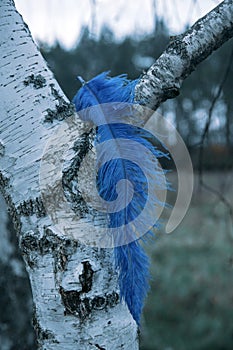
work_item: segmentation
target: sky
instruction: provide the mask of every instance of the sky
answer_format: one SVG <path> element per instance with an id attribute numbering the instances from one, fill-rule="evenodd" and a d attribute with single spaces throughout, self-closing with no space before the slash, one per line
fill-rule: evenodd
<path id="1" fill-rule="evenodd" d="M 177 34 L 183 31 L 186 24 L 193 24 L 196 20 L 204 15 L 222 1 L 220 0 L 119 0 L 36 0 L 15 0 L 16 7 L 23 16 L 25 21 L 28 25 L 35 40 L 43 41 L 51 45 L 57 40 L 67 49 L 72 48 L 77 42 L 83 26 L 88 26 L 93 37 L 98 37 L 102 26 L 107 25 L 115 34 L 116 38 L 120 39 L 127 35 L 143 35 L 152 31 L 154 27 L 154 22 L 155 14 L 160 18 L 164 18 L 168 26 L 171 35 Z"/>

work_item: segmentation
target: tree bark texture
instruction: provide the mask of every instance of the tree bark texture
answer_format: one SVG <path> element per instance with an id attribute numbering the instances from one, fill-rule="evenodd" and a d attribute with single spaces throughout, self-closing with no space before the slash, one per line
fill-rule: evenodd
<path id="1" fill-rule="evenodd" d="M 125 305 L 120 303 L 117 280 L 117 275 L 112 266 L 111 250 L 87 247 L 64 234 L 57 234 L 50 219 L 47 215 L 41 197 L 39 182 L 39 172 L 40 162 L 46 142 L 57 127 L 67 118 L 74 115 L 74 109 L 61 90 L 47 66 L 31 37 L 29 30 L 16 10 L 12 0 L 2 0 L 0 6 L 0 17 L 1 83 L 0 88 L 1 94 L 0 147 L 1 151 L 0 162 L 0 186 L 17 229 L 21 248 L 31 283 L 34 305 L 34 326 L 37 331 L 39 349 L 73 349 L 138 349 L 137 327 Z M 87 129 L 80 121 L 78 140 Z"/>
<path id="2" fill-rule="evenodd" d="M 27 27 L 15 9 L 13 0 L 1 0 L 0 9 L 0 42 L 1 60 L 0 109 L 1 113 L 0 128 L 0 186 L 19 235 L 20 245 L 30 279 L 34 303 L 34 326 L 36 330 L 40 349 L 72 350 L 77 349 L 115 349 L 134 350 L 138 349 L 137 327 L 124 304 L 120 302 L 116 273 L 112 267 L 111 250 L 88 247 L 62 233 L 58 234 L 46 212 L 41 196 L 39 184 L 39 175 L 40 163 L 46 143 L 58 126 L 74 114 L 74 108 L 64 95 L 33 41 Z M 203 60 L 233 35 L 233 5 L 231 0 L 225 0 L 222 4 L 200 20 L 185 34 L 175 37 L 162 55 L 140 80 L 136 88 L 136 100 L 142 104 L 154 109 L 158 107 L 162 101 L 177 96 L 182 82 L 195 68 Z M 81 149 L 83 137 L 87 132 L 87 127 L 78 121 L 79 125 L 77 137 Z"/>
<path id="3" fill-rule="evenodd" d="M 167 48 L 163 53 L 142 77 L 139 82 L 136 88 L 136 101 L 152 109 L 156 110 L 162 102 L 179 95 L 180 89 L 183 82 L 195 69 L 197 65 L 209 56 L 213 51 L 217 49 L 233 36 L 233 4 L 232 0 L 226 0 L 202 18 L 197 21 L 189 30 L 182 34 L 171 38 L 170 43 Z"/>

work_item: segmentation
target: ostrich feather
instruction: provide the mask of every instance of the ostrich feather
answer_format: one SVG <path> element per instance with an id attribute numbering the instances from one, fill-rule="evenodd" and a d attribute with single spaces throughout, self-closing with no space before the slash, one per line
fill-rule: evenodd
<path id="1" fill-rule="evenodd" d="M 74 97 L 73 101 L 78 112 L 93 106 L 101 106 L 99 113 L 80 113 L 84 120 L 90 120 L 97 126 L 96 135 L 97 159 L 98 170 L 97 179 L 97 187 L 100 195 L 106 202 L 113 204 L 108 214 L 108 227 L 113 236 L 115 266 L 119 274 L 119 281 L 120 297 L 126 304 L 135 321 L 140 325 L 140 317 L 142 312 L 143 304 L 149 288 L 149 260 L 140 243 L 151 231 L 152 227 L 151 220 L 157 225 L 156 218 L 156 210 L 150 210 L 149 217 L 139 218 L 148 201 L 149 187 L 152 182 L 155 190 L 163 190 L 167 188 L 167 184 L 163 182 L 163 176 L 156 160 L 161 157 L 168 157 L 168 155 L 157 149 L 154 145 L 154 136 L 144 129 L 130 124 L 119 118 L 117 109 L 121 109 L 120 115 L 133 118 L 130 105 L 134 103 L 134 90 L 138 80 L 129 81 L 126 75 L 121 75 L 113 78 L 109 77 L 108 72 L 104 72 L 84 84 Z M 146 150 L 146 156 L 142 157 L 141 153 L 135 149 L 135 144 Z M 112 109 L 104 105 L 112 102 L 116 103 Z M 120 189 L 116 187 L 122 179 L 130 182 L 123 182 Z M 147 227 L 146 232 L 140 232 L 143 225 Z M 147 179 L 141 166 L 142 162 L 147 174 Z M 156 205 L 165 205 L 156 199 Z M 108 142 L 114 140 L 110 148 Z M 119 209 L 119 201 L 123 207 Z M 136 227 L 133 223 L 138 219 Z"/>

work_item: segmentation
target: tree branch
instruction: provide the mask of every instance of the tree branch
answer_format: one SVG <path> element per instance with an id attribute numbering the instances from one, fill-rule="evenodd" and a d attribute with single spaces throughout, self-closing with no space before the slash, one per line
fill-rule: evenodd
<path id="1" fill-rule="evenodd" d="M 195 70 L 196 66 L 233 36 L 233 5 L 232 0 L 226 0 L 202 18 L 197 21 L 190 29 L 183 34 L 176 36 L 170 43 L 165 51 L 141 78 L 136 87 L 135 99 L 139 103 L 156 110 L 162 102 L 179 95 L 179 91 L 184 80 Z"/>

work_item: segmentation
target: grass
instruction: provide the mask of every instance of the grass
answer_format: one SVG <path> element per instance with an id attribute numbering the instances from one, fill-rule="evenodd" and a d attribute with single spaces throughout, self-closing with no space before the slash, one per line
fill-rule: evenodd
<path id="1" fill-rule="evenodd" d="M 151 272 L 152 276 L 151 289 L 144 310 L 141 334 L 141 350 L 228 350 L 233 349 L 233 229 L 227 208 L 223 205 L 215 195 L 200 188 L 196 185 L 191 205 L 183 221 L 177 229 L 169 235 L 161 231 L 157 233 L 153 244 L 148 245 L 147 249 L 152 261 Z M 219 190 L 227 197 L 229 201 L 233 202 L 233 174 L 220 174 L 213 173 L 204 175 L 208 184 Z M 170 193 L 170 201 L 174 200 L 175 193 Z"/>

